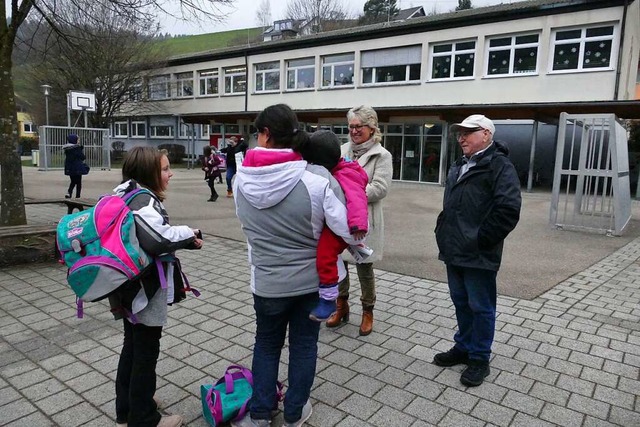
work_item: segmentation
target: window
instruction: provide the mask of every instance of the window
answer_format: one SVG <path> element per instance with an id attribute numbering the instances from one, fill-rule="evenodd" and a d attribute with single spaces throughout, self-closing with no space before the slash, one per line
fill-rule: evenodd
<path id="1" fill-rule="evenodd" d="M 135 102 L 136 101 L 141 101 L 142 99 L 143 89 L 143 85 L 141 80 L 139 80 L 130 86 L 129 91 L 129 101 Z"/>
<path id="2" fill-rule="evenodd" d="M 476 41 L 465 41 L 463 42 L 456 42 L 431 46 L 431 56 L 432 60 L 431 69 L 431 79 L 444 79 L 467 78 L 474 76 L 474 66 Z"/>
<path id="3" fill-rule="evenodd" d="M 127 122 L 115 122 L 114 125 L 114 136 L 117 137 L 127 137 L 128 135 L 128 129 Z"/>
<path id="4" fill-rule="evenodd" d="M 154 100 L 166 99 L 170 98 L 170 79 L 169 75 L 164 75 L 160 76 L 156 76 L 149 79 L 148 85 L 149 99 Z"/>
<path id="5" fill-rule="evenodd" d="M 180 73 L 176 74 L 176 84 L 177 92 L 176 97 L 189 97 L 194 95 L 194 91 L 193 88 L 194 84 L 193 79 L 193 72 L 186 72 L 184 73 Z"/>
<path id="6" fill-rule="evenodd" d="M 614 25 L 604 26 L 563 30 L 556 30 L 552 35 L 553 45 L 553 54 L 552 71 L 607 69 L 611 69 L 613 62 L 612 56 L 614 52 L 612 48 L 614 32 Z"/>
<path id="7" fill-rule="evenodd" d="M 210 125 L 203 125 L 205 124 L 201 125 L 201 138 L 204 139 L 209 139 L 210 131 Z"/>
<path id="8" fill-rule="evenodd" d="M 165 138 L 169 138 L 174 136 L 174 127 L 170 125 L 151 125 L 150 128 L 150 136 L 153 137 Z"/>
<path id="9" fill-rule="evenodd" d="M 493 38 L 489 40 L 488 51 L 488 55 L 487 75 L 503 75 L 526 74 L 532 74 L 537 72 L 537 65 L 539 41 L 539 34 L 528 34 L 522 35 Z"/>
<path id="10" fill-rule="evenodd" d="M 23 125 L 23 132 L 26 133 L 33 133 L 35 132 L 34 128 L 33 123 L 29 122 L 24 122 Z"/>
<path id="11" fill-rule="evenodd" d="M 188 124 L 182 123 L 179 127 L 179 138 L 190 138 L 192 137 L 194 133 L 194 129 L 192 124 Z"/>
<path id="12" fill-rule="evenodd" d="M 315 58 L 305 58 L 286 61 L 287 73 L 287 89 L 292 90 L 310 88 L 315 88 Z"/>
<path id="13" fill-rule="evenodd" d="M 199 71 L 199 94 L 202 96 L 210 95 L 214 95 L 218 94 L 219 74 L 218 69 L 214 69 L 208 70 Z"/>
<path id="14" fill-rule="evenodd" d="M 326 56 L 322 58 L 322 87 L 327 88 L 341 86 L 353 86 L 354 68 L 354 53 L 348 53 L 344 54 Z"/>
<path id="15" fill-rule="evenodd" d="M 273 62 L 257 64 L 255 66 L 255 92 L 278 91 L 280 88 L 280 64 L 277 60 Z"/>
<path id="16" fill-rule="evenodd" d="M 243 67 L 232 67 L 224 69 L 224 82 L 225 86 L 224 91 L 225 94 L 244 94 L 246 91 L 246 67 L 242 66 Z"/>
<path id="17" fill-rule="evenodd" d="M 362 79 L 362 84 L 371 84 L 397 82 L 420 81 L 421 65 L 421 46 L 417 45 L 390 49 L 382 49 L 362 52 L 361 57 Z"/>
<path id="18" fill-rule="evenodd" d="M 146 136 L 146 124 L 147 123 L 138 121 L 136 122 L 132 122 L 131 125 L 131 137 L 136 138 L 141 138 Z"/>

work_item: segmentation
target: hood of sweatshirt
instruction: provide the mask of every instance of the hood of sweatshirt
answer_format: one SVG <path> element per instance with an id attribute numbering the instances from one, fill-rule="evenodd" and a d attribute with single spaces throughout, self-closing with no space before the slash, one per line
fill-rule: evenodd
<path id="1" fill-rule="evenodd" d="M 274 206 L 281 202 L 293 189 L 301 179 L 306 170 L 307 164 L 299 154 L 290 149 L 270 149 L 258 147 L 247 151 L 242 166 L 238 167 L 234 185 L 252 206 L 258 209 L 266 209 Z"/>

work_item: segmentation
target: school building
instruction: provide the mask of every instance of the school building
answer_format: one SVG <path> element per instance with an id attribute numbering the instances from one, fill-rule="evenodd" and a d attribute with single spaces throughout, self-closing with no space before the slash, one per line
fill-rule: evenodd
<path id="1" fill-rule="evenodd" d="M 251 138 L 253 120 L 264 107 L 281 102 L 293 107 L 306 130 L 331 129 L 345 141 L 348 135 L 346 111 L 363 103 L 374 107 L 378 113 L 385 146 L 393 155 L 395 180 L 442 184 L 448 164 L 458 154 L 448 126 L 472 113 L 482 113 L 497 121 L 496 139 L 508 141 L 515 155 L 525 158 L 515 164 L 523 178 L 532 167 L 540 177 L 550 165 L 544 154 L 553 150 L 560 113 L 612 113 L 623 119 L 640 119 L 639 78 L 640 28 L 639 0 L 530 0 L 371 25 L 174 57 L 133 90 L 126 114 L 113 122 L 111 139 L 125 142 L 125 149 L 138 145 L 183 144 L 189 153 L 201 154 L 205 144 L 220 145 L 232 134 Z M 540 151 L 530 156 L 530 146 Z M 532 132 L 534 126 L 542 131 Z"/>

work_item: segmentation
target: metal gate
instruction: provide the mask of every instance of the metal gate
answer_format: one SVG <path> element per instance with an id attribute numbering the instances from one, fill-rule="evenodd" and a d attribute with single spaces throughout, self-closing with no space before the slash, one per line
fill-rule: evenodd
<path id="1" fill-rule="evenodd" d="M 627 136 L 626 131 L 613 114 L 571 115 L 563 112 L 560 117 L 550 216 L 550 224 L 557 228 L 580 230 L 615 235 L 621 235 L 631 219 L 631 206 Z"/>
<path id="2" fill-rule="evenodd" d="M 87 163 L 91 168 L 110 169 L 110 148 L 108 142 L 108 129 L 92 128 L 84 128 L 53 126 L 39 126 L 40 135 L 39 154 L 39 170 L 47 170 L 64 168 L 65 155 L 62 147 L 66 142 L 67 135 L 74 133 L 78 135 L 79 144 L 83 145 Z"/>

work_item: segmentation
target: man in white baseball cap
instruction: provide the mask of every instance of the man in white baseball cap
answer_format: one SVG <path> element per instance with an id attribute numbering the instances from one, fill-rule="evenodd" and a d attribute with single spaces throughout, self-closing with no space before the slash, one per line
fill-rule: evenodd
<path id="1" fill-rule="evenodd" d="M 480 128 L 485 129 L 489 131 L 493 134 L 495 133 L 495 127 L 493 123 L 490 119 L 483 115 L 479 114 L 474 114 L 466 118 L 460 123 L 456 123 L 451 126 L 452 130 L 456 131 L 461 128 L 468 129 Z"/>
<path id="2" fill-rule="evenodd" d="M 508 158 L 508 148 L 502 142 L 492 140 L 495 129 L 493 122 L 483 115 L 475 114 L 451 126 L 465 155 L 451 166 L 447 177 L 442 211 L 438 218 L 435 231 L 439 252 L 439 257 L 446 265 L 450 295 L 455 307 L 458 329 L 454 336 L 454 346 L 448 351 L 436 354 L 432 363 L 446 367 L 462 364 L 467 365 L 460 378 L 461 383 L 469 387 L 479 386 L 490 373 L 489 363 L 495 330 L 496 305 L 497 295 L 496 278 L 501 262 L 504 239 L 515 227 L 519 219 L 521 202 L 519 178 L 513 165 Z"/>

